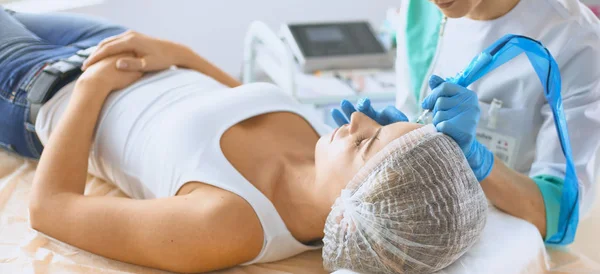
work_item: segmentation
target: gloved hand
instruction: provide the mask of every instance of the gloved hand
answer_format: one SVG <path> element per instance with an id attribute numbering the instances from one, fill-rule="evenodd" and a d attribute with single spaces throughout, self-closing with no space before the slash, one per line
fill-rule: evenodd
<path id="1" fill-rule="evenodd" d="M 433 116 L 433 123 L 438 131 L 443 133 L 453 138 L 462 150 L 468 161 L 471 168 L 480 182 L 490 175 L 494 161 L 494 156 L 488 149 L 476 140 L 476 130 L 480 115 L 480 111 L 478 97 L 473 91 L 458 85 L 452 83 L 446 82 L 440 77 L 433 75 L 430 79 L 429 83 L 430 87 L 433 91 L 422 103 L 422 108 L 432 110 Z"/>
<path id="2" fill-rule="evenodd" d="M 352 114 L 358 110 L 366 115 L 378 123 L 383 126 L 391 124 L 398 122 L 407 122 L 408 118 L 400 111 L 393 106 L 389 106 L 378 112 L 373 109 L 370 99 L 366 98 L 362 98 L 357 104 L 357 109 L 348 100 L 343 100 L 340 105 L 342 112 L 338 109 L 333 109 L 331 112 L 332 117 L 338 126 L 341 126 L 349 123 L 349 120 Z"/>

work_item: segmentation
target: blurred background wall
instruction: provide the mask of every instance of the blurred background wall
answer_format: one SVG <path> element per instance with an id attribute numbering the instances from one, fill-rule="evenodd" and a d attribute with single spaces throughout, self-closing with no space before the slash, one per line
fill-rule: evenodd
<path id="1" fill-rule="evenodd" d="M 244 36 L 248 26 L 253 20 L 260 20 L 265 22 L 274 29 L 278 29 L 283 22 L 296 22 L 364 19 L 370 21 L 376 29 L 384 20 L 386 9 L 397 5 L 404 0 L 239 0 L 217 0 L 213 1 L 201 0 L 105 0 L 99 4 L 71 9 L 71 11 L 104 17 L 113 21 L 141 32 L 183 43 L 190 46 L 196 51 L 230 73 L 237 77 L 241 69 Z"/>
<path id="2" fill-rule="evenodd" d="M 194 50 L 215 63 L 234 76 L 239 76 L 242 56 L 244 34 L 250 22 L 257 19 L 266 22 L 271 28 L 276 29 L 285 22 L 296 22 L 364 19 L 370 21 L 376 29 L 385 18 L 386 9 L 400 5 L 404 0 L 215 0 L 211 1 L 205 0 L 0 0 L 0 4 L 8 2 L 22 6 L 21 10 L 47 11 L 57 9 L 103 17 L 138 31 L 163 38 L 173 40 L 191 46 Z M 600 14 L 600 0 L 583 0 L 582 2 L 594 7 Z"/>

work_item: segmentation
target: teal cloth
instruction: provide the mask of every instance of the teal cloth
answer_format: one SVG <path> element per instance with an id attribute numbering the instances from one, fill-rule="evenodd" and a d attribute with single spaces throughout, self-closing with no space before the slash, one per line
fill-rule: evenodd
<path id="1" fill-rule="evenodd" d="M 421 0 L 410 0 L 408 8 L 406 30 L 406 44 L 409 69 L 410 73 L 410 86 L 418 104 L 422 101 L 420 92 L 425 78 L 428 77 L 427 73 L 435 56 L 439 38 L 440 27 L 443 16 L 440 10 L 432 2 Z"/>
<path id="2" fill-rule="evenodd" d="M 564 183 L 563 179 L 554 176 L 548 175 L 540 175 L 532 178 L 539 188 L 543 198 L 545 206 L 546 216 L 546 236 L 545 240 L 549 240 L 549 237 L 557 233 L 558 229 L 559 218 L 560 210 L 560 203 L 562 195 L 562 191 Z"/>

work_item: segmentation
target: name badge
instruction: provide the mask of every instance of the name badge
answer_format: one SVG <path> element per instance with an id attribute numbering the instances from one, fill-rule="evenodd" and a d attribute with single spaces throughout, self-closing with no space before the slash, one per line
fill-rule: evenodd
<path id="1" fill-rule="evenodd" d="M 496 132 L 487 129 L 481 128 L 477 129 L 476 139 L 483 145 L 491 151 L 497 158 L 501 160 L 509 167 L 514 168 L 516 154 L 518 146 L 518 141 L 515 137 Z"/>

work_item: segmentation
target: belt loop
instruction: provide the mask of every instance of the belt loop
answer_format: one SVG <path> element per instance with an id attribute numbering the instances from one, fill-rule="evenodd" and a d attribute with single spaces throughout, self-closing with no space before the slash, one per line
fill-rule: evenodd
<path id="1" fill-rule="evenodd" d="M 36 133 L 35 125 L 34 125 L 27 121 L 25 121 L 25 129 L 28 131 L 32 133 Z"/>
<path id="2" fill-rule="evenodd" d="M 65 82 L 73 80 L 77 75 L 81 73 L 81 67 L 86 58 L 95 51 L 97 47 L 95 46 L 84 50 L 80 50 L 69 58 L 61 59 L 49 65 L 45 64 L 36 71 L 30 74 L 30 79 L 22 83 L 28 83 L 23 86 L 27 93 L 27 100 L 29 103 L 30 111 L 28 121 L 33 125 L 35 125 L 38 113 L 41 106 L 49 100 L 62 86 Z"/>

